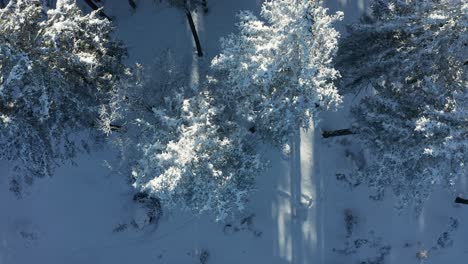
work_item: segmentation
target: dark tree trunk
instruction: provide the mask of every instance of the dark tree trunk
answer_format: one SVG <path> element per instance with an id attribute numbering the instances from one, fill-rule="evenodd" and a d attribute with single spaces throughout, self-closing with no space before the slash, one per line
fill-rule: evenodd
<path id="1" fill-rule="evenodd" d="M 192 33 L 194 40 L 196 45 L 197 51 L 198 56 L 202 58 L 203 54 L 201 46 L 198 35 L 196 29 L 191 13 L 189 9 L 186 9 L 185 11 Z"/>
<path id="2" fill-rule="evenodd" d="M 322 134 L 323 137 L 326 138 L 339 136 L 343 136 L 347 135 L 356 134 L 350 129 L 341 129 L 339 130 L 327 131 L 323 131 Z"/>
<path id="3" fill-rule="evenodd" d="M 92 8 L 93 10 L 97 10 L 100 8 L 91 0 L 85 0 L 86 4 Z M 101 10 L 99 11 L 99 15 L 106 18 L 111 21 L 112 19 L 108 16 Z"/>
<path id="4" fill-rule="evenodd" d="M 455 202 L 456 203 L 464 204 L 468 204 L 468 200 L 467 199 L 459 198 L 461 197 L 456 197 Z"/>
<path id="5" fill-rule="evenodd" d="M 129 5 L 134 9 L 136 9 L 136 7 L 137 7 L 135 2 L 133 1 L 135 0 L 128 0 Z"/>

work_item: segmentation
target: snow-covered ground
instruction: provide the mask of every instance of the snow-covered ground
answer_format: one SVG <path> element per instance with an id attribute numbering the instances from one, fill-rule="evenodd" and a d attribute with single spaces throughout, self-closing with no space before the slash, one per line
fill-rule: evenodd
<path id="1" fill-rule="evenodd" d="M 389 193 L 382 202 L 369 199 L 370 191 L 365 186 L 351 187 L 345 176 L 365 165 L 365 153 L 353 140 L 352 136 L 335 139 L 321 139 L 320 130 L 344 128 L 350 123 L 346 106 L 338 112 L 323 114 L 317 128 L 302 132 L 292 140 L 289 156 L 268 146 L 261 146 L 260 151 L 270 164 L 269 169 L 258 176 L 257 188 L 246 211 L 234 220 L 217 224 L 211 215 L 195 216 L 180 212 L 165 212 L 158 225 L 149 225 L 140 230 L 134 222 L 139 212 L 139 206 L 131 200 L 134 193 L 125 176 L 108 169 L 104 160 L 114 160 L 112 148 L 106 147 L 90 155 L 80 155 L 76 166 L 62 166 L 54 177 L 35 181 L 24 198 L 18 199 L 8 189 L 9 166 L 5 163 L 0 164 L 0 264 L 16 264 L 45 263 L 49 264 L 166 263 L 170 264 L 199 263 L 206 257 L 206 263 L 231 264 L 245 263 L 344 264 L 354 263 L 373 264 L 393 263 L 406 264 L 419 263 L 417 253 L 428 256 L 424 263 L 438 264 L 464 263 L 468 253 L 466 243 L 468 208 L 453 204 L 453 194 L 441 190 L 433 194 L 419 217 L 409 208 L 400 212 L 393 209 L 394 199 Z M 107 0 L 105 12 L 115 17 L 117 37 L 125 41 L 129 48 L 129 62 L 139 62 L 148 65 L 163 51 L 169 49 L 188 65 L 191 83 L 195 86 L 206 70 L 211 58 L 219 52 L 219 38 L 235 31 L 236 12 L 246 9 L 259 12 L 261 0 L 209 0 L 210 11 L 206 16 L 194 13 L 205 55 L 201 60 L 196 57 L 191 34 L 184 15 L 180 10 L 155 5 L 153 1 L 140 1 L 137 11 L 132 11 L 126 1 Z M 344 29 L 343 25 L 358 18 L 367 7 L 364 0 L 326 0 L 332 11 L 341 10 L 345 11 L 345 20 L 339 28 Z M 468 195 L 467 184 L 463 182 L 458 185 L 460 194 Z M 346 105 L 350 104 L 354 98 L 347 98 Z"/>

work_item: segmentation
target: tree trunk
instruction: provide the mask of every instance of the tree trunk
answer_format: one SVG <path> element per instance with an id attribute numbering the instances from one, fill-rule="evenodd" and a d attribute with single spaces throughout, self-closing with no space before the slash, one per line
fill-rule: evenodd
<path id="1" fill-rule="evenodd" d="M 456 203 L 464 204 L 468 204 L 468 200 L 458 197 L 456 197 L 455 202 Z"/>
<path id="2" fill-rule="evenodd" d="M 129 5 L 134 9 L 136 9 L 136 7 L 137 7 L 135 2 L 133 1 L 135 0 L 128 0 Z"/>
<path id="3" fill-rule="evenodd" d="M 339 136 L 343 136 L 347 135 L 356 134 L 350 129 L 341 129 L 339 130 L 327 131 L 323 131 L 322 134 L 323 137 L 326 138 Z"/>
<path id="4" fill-rule="evenodd" d="M 196 29 L 191 13 L 189 9 L 186 9 L 185 11 L 192 33 L 194 40 L 196 45 L 197 51 L 198 56 L 202 58 L 203 54 L 201 46 L 198 35 Z"/>
<path id="5" fill-rule="evenodd" d="M 95 11 L 99 9 L 99 7 L 91 0 L 85 0 L 86 4 L 91 7 Z M 113 20 L 108 16 L 101 10 L 98 12 L 100 16 L 104 17 L 111 21 Z"/>

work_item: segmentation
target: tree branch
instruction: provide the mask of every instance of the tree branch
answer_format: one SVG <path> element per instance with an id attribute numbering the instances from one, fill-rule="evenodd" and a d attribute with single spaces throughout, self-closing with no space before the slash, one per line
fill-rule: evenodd
<path id="1" fill-rule="evenodd" d="M 91 0 L 85 0 L 86 4 L 89 6 L 95 11 L 99 10 L 98 12 L 99 15 L 106 18 L 111 21 L 113 20 L 108 16 L 101 10 L 98 9 L 100 8 Z"/>
<path id="2" fill-rule="evenodd" d="M 454 202 L 457 203 L 464 204 L 468 204 L 468 200 L 458 197 L 457 196 Z"/>
<path id="3" fill-rule="evenodd" d="M 323 138 L 327 138 L 339 136 L 344 136 L 354 134 L 356 133 L 351 130 L 352 129 L 342 129 L 338 130 L 328 131 L 323 131 L 322 134 Z"/>
<path id="4" fill-rule="evenodd" d="M 123 127 L 123 126 L 115 124 L 110 124 L 109 126 L 111 131 L 115 131 L 119 132 L 122 131 Z"/>

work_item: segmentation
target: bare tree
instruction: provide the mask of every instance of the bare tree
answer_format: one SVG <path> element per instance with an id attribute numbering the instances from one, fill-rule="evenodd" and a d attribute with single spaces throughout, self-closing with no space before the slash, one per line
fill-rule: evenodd
<path id="1" fill-rule="evenodd" d="M 191 13 L 189 9 L 186 9 L 185 12 L 189 23 L 194 40 L 196 45 L 197 51 L 198 56 L 202 58 L 203 54 L 200 42 L 196 29 Z"/>
<path id="2" fill-rule="evenodd" d="M 207 6 L 207 0 L 167 0 L 170 5 L 179 8 L 185 12 L 196 46 L 198 56 L 201 57 L 203 56 L 202 48 L 194 22 L 191 12 L 197 9 L 197 7 L 202 6 L 203 9 L 206 14 Z"/>

